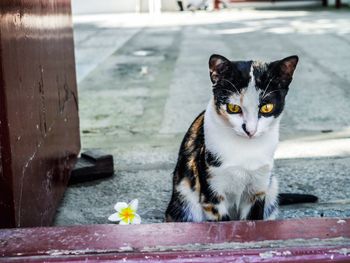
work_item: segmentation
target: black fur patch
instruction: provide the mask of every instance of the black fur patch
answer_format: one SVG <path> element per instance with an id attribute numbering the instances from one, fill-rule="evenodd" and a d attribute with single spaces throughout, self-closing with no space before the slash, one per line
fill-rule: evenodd
<path id="1" fill-rule="evenodd" d="M 251 66 L 253 66 L 253 74 L 256 86 L 256 89 L 260 91 L 260 106 L 269 103 L 273 103 L 275 106 L 274 110 L 268 114 L 259 113 L 259 118 L 263 116 L 266 117 L 272 116 L 277 117 L 282 113 L 285 103 L 285 97 L 288 91 L 289 85 L 292 79 L 292 75 L 298 60 L 296 56 L 289 57 L 279 61 L 268 63 L 253 61 L 230 61 L 220 55 L 220 59 L 225 65 L 224 70 L 220 71 L 220 63 L 217 67 L 217 70 L 213 69 L 216 73 L 215 81 L 213 81 L 213 91 L 216 108 L 219 109 L 223 105 L 227 104 L 232 93 L 241 93 L 242 89 L 247 88 L 251 78 L 250 74 Z"/>
<path id="2" fill-rule="evenodd" d="M 221 221 L 230 221 L 231 220 L 229 216 L 228 215 L 224 215 L 223 217 L 222 215 Z"/>
<path id="3" fill-rule="evenodd" d="M 251 208 L 251 209 L 247 217 L 247 220 L 263 220 L 264 218 L 264 213 L 265 199 L 257 199 Z"/>
<path id="4" fill-rule="evenodd" d="M 219 167 L 223 164 L 222 163 L 219 157 L 215 155 L 208 150 L 206 150 L 205 157 L 206 161 L 209 166 Z"/>

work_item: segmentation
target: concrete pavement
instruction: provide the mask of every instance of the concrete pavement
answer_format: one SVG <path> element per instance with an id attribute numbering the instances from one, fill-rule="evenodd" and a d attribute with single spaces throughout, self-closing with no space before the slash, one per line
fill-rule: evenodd
<path id="1" fill-rule="evenodd" d="M 69 187 L 56 217 L 55 225 L 108 223 L 107 218 L 113 211 L 113 205 L 118 201 L 128 201 L 139 198 L 139 213 L 145 223 L 161 222 L 171 194 L 171 174 L 176 162 L 178 149 L 183 136 L 195 116 L 205 108 L 211 93 L 207 64 L 209 56 L 215 52 L 235 60 L 246 59 L 274 60 L 298 53 L 300 60 L 290 92 L 287 97 L 287 104 L 281 128 L 281 143 L 277 152 L 274 173 L 279 177 L 281 192 L 299 192 L 316 194 L 320 199 L 319 204 L 282 207 L 280 218 L 315 216 L 326 216 L 339 217 L 350 216 L 350 75 L 349 71 L 350 53 L 350 15 L 349 11 L 273 10 L 258 10 L 244 9 L 207 13 L 171 13 L 158 16 L 124 14 L 79 16 L 75 18 L 75 33 L 82 141 L 83 149 L 97 148 L 114 155 L 116 171 L 113 178 L 73 186 Z"/>

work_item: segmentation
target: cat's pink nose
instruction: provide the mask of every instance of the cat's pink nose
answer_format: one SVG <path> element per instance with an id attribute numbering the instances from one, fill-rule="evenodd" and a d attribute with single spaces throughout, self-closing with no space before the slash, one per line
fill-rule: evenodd
<path id="1" fill-rule="evenodd" d="M 255 135 L 256 131 L 256 127 L 255 129 L 249 129 L 245 123 L 242 125 L 242 128 L 246 134 L 247 134 L 249 138 L 251 138 Z"/>

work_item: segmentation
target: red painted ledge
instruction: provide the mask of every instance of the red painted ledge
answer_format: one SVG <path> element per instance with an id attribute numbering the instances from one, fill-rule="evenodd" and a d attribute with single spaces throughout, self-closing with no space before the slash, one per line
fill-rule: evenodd
<path id="1" fill-rule="evenodd" d="M 305 219 L 274 221 L 255 221 L 208 223 L 173 223 L 125 226 L 113 225 L 102 225 L 59 227 L 18 229 L 0 230 L 0 261 L 9 262 L 38 262 L 42 261 L 51 262 L 108 261 L 119 261 L 137 262 L 144 261 L 157 262 L 161 261 L 180 262 L 224 262 L 228 261 L 255 262 L 265 261 L 270 262 L 326 262 L 335 260 L 339 262 L 350 262 L 350 218 L 342 219 Z"/>

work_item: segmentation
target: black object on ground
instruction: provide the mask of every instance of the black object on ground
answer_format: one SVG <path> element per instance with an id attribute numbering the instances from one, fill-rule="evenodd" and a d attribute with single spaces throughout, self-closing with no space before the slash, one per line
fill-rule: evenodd
<path id="1" fill-rule="evenodd" d="M 104 178 L 112 176 L 114 173 L 114 168 L 113 157 L 112 155 L 103 153 L 97 150 L 85 151 L 87 152 L 82 153 L 75 166 L 71 173 L 69 184 L 73 184 L 86 182 L 90 181 Z"/>

